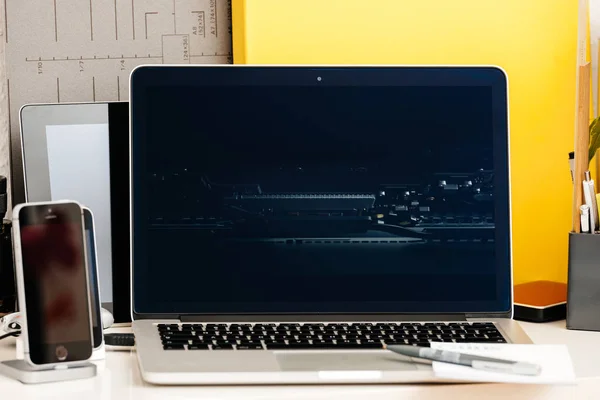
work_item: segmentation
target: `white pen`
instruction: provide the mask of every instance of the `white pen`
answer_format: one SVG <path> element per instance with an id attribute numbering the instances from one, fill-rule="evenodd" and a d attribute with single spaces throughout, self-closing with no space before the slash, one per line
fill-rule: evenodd
<path id="1" fill-rule="evenodd" d="M 474 355 L 466 354 L 444 350 L 439 350 L 423 347 L 419 347 L 408 345 L 389 345 L 383 347 L 395 353 L 406 356 L 460 365 L 469 366 L 473 368 L 486 371 L 524 375 L 539 375 L 541 372 L 541 366 L 532 363 L 508 360 Z"/>
<path id="2" fill-rule="evenodd" d="M 582 234 L 583 233 L 589 233 L 589 220 L 590 222 L 589 213 L 589 209 L 590 207 L 586 204 L 584 204 L 580 206 L 581 229 Z"/>
<path id="3" fill-rule="evenodd" d="M 595 184 L 593 179 L 589 179 L 588 181 L 589 191 L 590 191 L 591 203 L 592 203 L 591 208 L 593 210 L 594 222 L 595 227 L 598 228 L 599 226 L 599 221 L 600 217 L 598 214 L 598 208 L 595 189 Z"/>
<path id="4" fill-rule="evenodd" d="M 589 229 L 592 234 L 595 233 L 597 216 L 596 218 L 597 211 L 594 208 L 594 201 L 595 193 L 591 190 L 593 190 L 590 184 L 591 182 L 591 178 L 590 171 L 585 171 L 585 178 L 582 183 L 583 187 L 584 200 L 585 204 L 589 207 L 589 221 L 590 227 Z"/>

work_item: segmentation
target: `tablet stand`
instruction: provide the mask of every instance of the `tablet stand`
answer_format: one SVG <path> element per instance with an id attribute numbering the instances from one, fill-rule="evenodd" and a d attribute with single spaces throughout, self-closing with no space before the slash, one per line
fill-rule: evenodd
<path id="1" fill-rule="evenodd" d="M 13 378 L 23 383 L 28 384 L 55 382 L 88 378 L 96 376 L 96 367 L 93 363 L 88 363 L 75 366 L 69 366 L 59 365 L 61 366 L 45 369 L 36 369 L 32 367 L 23 360 L 9 360 L 0 362 L 0 374 Z"/>

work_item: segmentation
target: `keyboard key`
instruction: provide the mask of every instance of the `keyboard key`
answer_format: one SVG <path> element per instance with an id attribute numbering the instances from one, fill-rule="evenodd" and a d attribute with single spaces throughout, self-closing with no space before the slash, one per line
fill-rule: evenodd
<path id="1" fill-rule="evenodd" d="M 284 341 L 280 340 L 264 340 L 265 344 L 269 346 L 270 345 L 276 345 L 287 344 Z"/>
<path id="2" fill-rule="evenodd" d="M 339 336 L 332 334 L 321 334 L 323 335 L 319 335 L 322 340 L 336 340 L 334 339 L 339 338 Z"/>
<path id="3" fill-rule="evenodd" d="M 293 342 L 295 343 L 290 343 L 288 344 L 288 348 L 293 349 L 310 349 L 314 347 L 310 344 L 311 343 L 305 342 L 306 343 L 297 342 Z"/>
<path id="4" fill-rule="evenodd" d="M 394 339 L 389 339 L 391 340 L 386 340 L 384 341 L 386 345 L 403 345 L 408 344 L 411 342 L 408 340 L 401 340 L 403 339 L 398 340 Z"/>
<path id="5" fill-rule="evenodd" d="M 251 324 L 232 324 L 228 327 L 233 330 L 236 329 L 236 330 L 246 328 L 250 328 L 251 326 Z"/>
<path id="6" fill-rule="evenodd" d="M 492 339 L 494 340 L 499 339 L 503 339 L 502 335 L 498 334 L 487 334 L 488 339 Z"/>
<path id="7" fill-rule="evenodd" d="M 354 340 L 360 339 L 365 337 L 364 335 L 352 334 L 347 334 L 343 336 L 345 336 L 345 339 Z"/>
<path id="8" fill-rule="evenodd" d="M 185 334 L 177 333 L 179 334 L 173 333 L 169 333 L 165 334 L 161 334 L 160 337 L 167 340 L 184 339 L 194 338 L 198 336 L 193 336 L 190 334 Z"/>
<path id="9" fill-rule="evenodd" d="M 317 339 L 312 341 L 312 345 L 317 347 L 320 348 L 332 348 L 336 346 L 334 342 L 329 340 L 321 340 Z"/>
<path id="10" fill-rule="evenodd" d="M 226 330 L 227 326 L 226 324 L 206 324 L 206 329 L 215 330 Z"/>
<path id="11" fill-rule="evenodd" d="M 207 350 L 209 349 L 209 345 L 206 343 L 202 344 L 196 344 L 188 345 L 188 350 Z"/>
<path id="12" fill-rule="evenodd" d="M 375 334 L 369 334 L 369 339 L 374 339 L 378 340 L 387 338 L 388 337 L 387 335 Z"/>
<path id="13" fill-rule="evenodd" d="M 165 327 L 160 327 L 158 328 L 159 332 L 180 332 L 180 331 L 178 327 L 172 327 L 169 326 Z"/>
<path id="14" fill-rule="evenodd" d="M 361 347 L 374 348 L 382 348 L 382 344 L 380 340 L 361 340 Z"/>
<path id="15" fill-rule="evenodd" d="M 233 349 L 233 348 L 232 344 L 224 343 L 220 344 L 213 344 L 212 346 L 212 350 L 229 350 Z"/>
<path id="16" fill-rule="evenodd" d="M 299 329 L 299 325 L 281 325 L 277 326 L 276 330 L 280 332 L 283 331 L 298 331 Z"/>
<path id="17" fill-rule="evenodd" d="M 238 345 L 236 346 L 237 350 L 262 350 L 263 348 L 262 344 L 244 344 L 242 345 Z"/>
<path id="18" fill-rule="evenodd" d="M 259 341 L 247 340 L 240 340 L 236 343 L 239 345 L 261 345 L 263 344 Z"/>
<path id="19" fill-rule="evenodd" d="M 360 330 L 369 330 L 374 325 L 371 323 L 354 323 L 350 325 L 351 327 L 356 328 Z"/>
<path id="20" fill-rule="evenodd" d="M 271 343 L 266 345 L 268 350 L 287 349 L 288 347 L 289 346 L 285 343 Z"/>
<path id="21" fill-rule="evenodd" d="M 337 348 L 361 348 L 361 344 L 355 341 L 338 340 L 337 343 Z"/>
<path id="22" fill-rule="evenodd" d="M 187 340 L 162 340 L 162 342 L 163 346 L 178 345 L 184 345 L 189 343 L 189 341 Z"/>
<path id="23" fill-rule="evenodd" d="M 183 350 L 185 349 L 183 344 L 175 344 L 173 345 L 163 345 L 163 349 L 166 350 Z"/>
<path id="24" fill-rule="evenodd" d="M 251 340 L 259 341 L 262 340 L 270 339 L 270 336 L 265 335 L 261 334 L 253 334 L 251 335 L 250 336 Z"/>

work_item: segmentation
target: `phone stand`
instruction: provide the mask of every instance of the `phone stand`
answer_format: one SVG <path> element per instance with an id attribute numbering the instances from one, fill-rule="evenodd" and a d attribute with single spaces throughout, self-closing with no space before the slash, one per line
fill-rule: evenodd
<path id="1" fill-rule="evenodd" d="M 80 365 L 67 367 L 62 365 L 58 367 L 46 369 L 36 369 L 32 367 L 23 360 L 9 360 L 0 362 L 0 374 L 13 378 L 25 384 L 32 384 L 54 382 L 90 378 L 96 376 L 96 367 L 93 363 L 88 363 Z"/>
<path id="2" fill-rule="evenodd" d="M 91 355 L 90 361 L 100 361 L 105 359 L 105 355 L 106 351 L 105 350 L 105 346 L 103 342 L 102 345 L 98 348 L 93 350 L 92 357 Z"/>

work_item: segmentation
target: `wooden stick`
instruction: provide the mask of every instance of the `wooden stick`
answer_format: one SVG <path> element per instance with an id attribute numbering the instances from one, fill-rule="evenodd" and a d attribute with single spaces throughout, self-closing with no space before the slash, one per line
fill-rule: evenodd
<path id="1" fill-rule="evenodd" d="M 575 137 L 574 162 L 574 187 L 573 210 L 573 231 L 577 233 L 581 233 L 580 216 L 580 207 L 583 203 L 583 190 L 582 183 L 584 179 L 585 172 L 589 170 L 589 125 L 590 111 L 589 113 L 591 65 L 589 62 L 584 65 L 579 66 L 577 118 Z"/>

